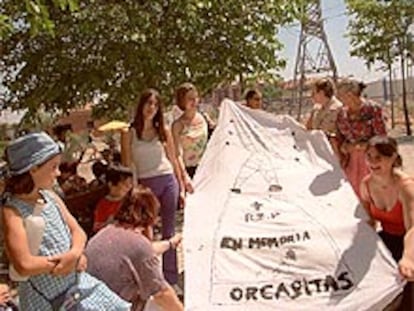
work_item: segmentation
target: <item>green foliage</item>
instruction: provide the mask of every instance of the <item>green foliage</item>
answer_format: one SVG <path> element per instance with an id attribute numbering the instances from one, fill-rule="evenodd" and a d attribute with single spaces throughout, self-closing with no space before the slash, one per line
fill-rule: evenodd
<path id="1" fill-rule="evenodd" d="M 0 14 L 0 38 L 3 38 L 7 36 L 12 30 L 12 26 L 9 21 L 9 19 L 6 15 L 2 14 Z"/>
<path id="2" fill-rule="evenodd" d="M 408 31 L 409 27 L 414 23 L 414 6 L 412 0 L 391 0 L 387 1 L 381 0 L 346 0 L 351 17 L 348 29 L 352 48 L 351 55 L 358 56 L 364 58 L 368 67 L 378 61 L 388 65 L 392 64 L 398 56 L 402 56 L 408 48 L 412 45 L 413 39 L 412 35 Z"/>
<path id="3" fill-rule="evenodd" d="M 283 91 L 279 84 L 273 83 L 275 84 L 266 84 L 262 90 L 264 98 L 270 99 L 274 100 L 273 99 L 281 98 L 283 93 Z"/>
<path id="4" fill-rule="evenodd" d="M 400 60 L 402 79 L 402 97 L 407 135 L 411 135 L 410 121 L 407 103 L 405 79 L 405 70 L 406 58 L 409 52 L 413 50 L 413 33 L 409 33 L 409 28 L 414 24 L 414 5 L 412 0 L 347 0 L 348 8 L 352 18 L 349 27 L 349 35 L 351 39 L 351 44 L 353 48 L 351 54 L 364 58 L 368 67 L 378 61 L 386 64 L 390 71 L 395 60 Z"/>
<path id="5" fill-rule="evenodd" d="M 5 84 L 9 92 L 5 99 L 5 104 L 17 108 L 27 108 L 33 113 L 41 102 L 47 110 L 59 108 L 64 111 L 100 97 L 98 112 L 111 115 L 126 111 L 127 107 L 136 101 L 141 89 L 155 86 L 168 100 L 176 86 L 184 81 L 191 81 L 197 85 L 202 93 L 210 90 L 220 83 L 231 81 L 238 75 L 264 77 L 272 77 L 285 62 L 276 55 L 282 47 L 276 36 L 279 25 L 292 21 L 304 0 L 228 0 L 224 1 L 204 0 L 159 0 L 149 1 L 127 0 L 121 1 L 93 0 L 80 2 L 79 8 L 68 0 L 61 0 L 48 7 L 46 20 L 54 22 L 42 29 L 53 29 L 54 36 L 39 34 L 33 37 L 33 29 L 19 28 L 4 42 L 2 60 L 6 73 Z M 24 12 L 21 4 L 14 7 L 14 11 Z M 17 1 L 3 0 L 11 6 Z M 12 10 L 7 14 L 13 17 Z M 69 10 L 61 11 L 69 6 Z"/>
<path id="6" fill-rule="evenodd" d="M 49 11 L 54 8 L 58 8 L 63 11 L 69 10 L 69 12 L 75 12 L 78 8 L 78 0 L 54 0 L 50 1 L 42 0 L 27 0 L 13 1 L 3 0 L 1 3 L 2 6 L 0 12 L 0 38 L 6 38 L 9 34 L 13 32 L 14 28 L 20 28 L 28 26 L 32 35 L 36 35 L 41 32 L 44 32 L 54 36 L 54 23 L 50 17 Z"/>

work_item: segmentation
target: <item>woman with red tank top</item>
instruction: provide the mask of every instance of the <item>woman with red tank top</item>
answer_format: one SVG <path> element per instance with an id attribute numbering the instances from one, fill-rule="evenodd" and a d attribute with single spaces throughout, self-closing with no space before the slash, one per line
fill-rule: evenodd
<path id="1" fill-rule="evenodd" d="M 369 140 L 366 152 L 366 160 L 370 173 L 362 180 L 360 192 L 363 205 L 371 218 L 371 222 L 374 227 L 376 222 L 380 222 L 382 229 L 379 234 L 385 244 L 391 252 L 393 257 L 398 263 L 400 274 L 409 282 L 414 281 L 414 179 L 401 170 L 402 163 L 402 159 L 398 152 L 397 143 L 395 139 L 385 136 L 375 136 Z M 412 283 L 409 283 L 404 290 L 403 299 L 400 310 L 414 310 L 411 293 Z"/>

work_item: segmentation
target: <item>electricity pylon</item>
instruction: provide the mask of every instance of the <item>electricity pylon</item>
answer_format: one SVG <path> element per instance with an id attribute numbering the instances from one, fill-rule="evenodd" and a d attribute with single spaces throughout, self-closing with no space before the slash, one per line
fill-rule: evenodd
<path id="1" fill-rule="evenodd" d="M 302 109 L 303 96 L 306 78 L 317 75 L 331 76 L 336 82 L 337 74 L 337 70 L 333 56 L 327 40 L 327 36 L 324 30 L 320 0 L 309 0 L 303 9 L 300 37 L 294 73 L 293 88 L 293 102 L 290 109 L 290 115 L 294 105 L 298 104 L 298 112 L 297 119 L 300 120 Z"/>

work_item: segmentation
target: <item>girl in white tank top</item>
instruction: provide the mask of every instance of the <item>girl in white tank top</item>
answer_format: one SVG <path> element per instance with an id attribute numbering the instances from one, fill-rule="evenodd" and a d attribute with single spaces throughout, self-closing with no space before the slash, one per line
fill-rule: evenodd
<path id="1" fill-rule="evenodd" d="M 160 210 L 162 225 L 162 239 L 170 239 L 175 233 L 175 214 L 178 206 L 184 206 L 185 194 L 181 171 L 178 163 L 170 130 L 164 125 L 164 121 L 160 96 L 156 90 L 148 89 L 142 93 L 136 111 L 135 117 L 127 133 L 123 132 L 121 136 L 121 155 L 123 164 L 127 166 L 131 166 L 135 172 L 137 181 L 142 184 L 150 188 L 157 197 L 160 203 Z M 176 251 L 172 249 L 163 254 L 163 272 L 166 279 L 171 285 L 177 284 L 178 278 Z"/>

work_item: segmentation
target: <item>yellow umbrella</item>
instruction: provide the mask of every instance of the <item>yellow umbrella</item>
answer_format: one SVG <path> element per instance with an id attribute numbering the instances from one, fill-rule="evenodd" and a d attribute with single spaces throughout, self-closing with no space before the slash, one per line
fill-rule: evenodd
<path id="1" fill-rule="evenodd" d="M 125 122 L 116 120 L 113 120 L 98 127 L 98 131 L 102 131 L 103 132 L 107 131 L 116 130 L 127 129 L 129 126 L 129 124 Z"/>

